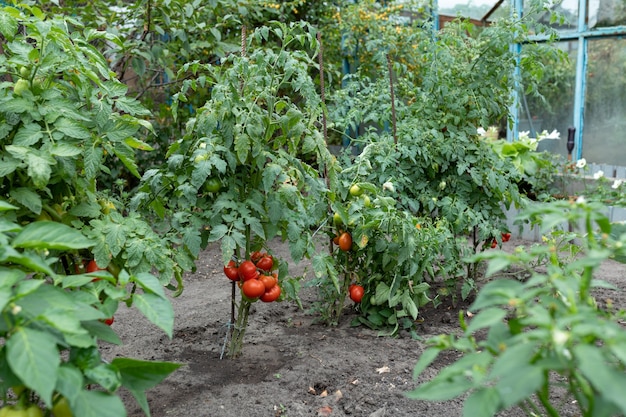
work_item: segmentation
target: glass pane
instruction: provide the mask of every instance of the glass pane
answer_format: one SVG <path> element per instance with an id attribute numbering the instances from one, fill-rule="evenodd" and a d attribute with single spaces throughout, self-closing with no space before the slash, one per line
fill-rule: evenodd
<path id="1" fill-rule="evenodd" d="M 519 119 L 519 132 L 529 131 L 529 136 L 533 137 L 545 130 L 549 132 L 556 130 L 560 133 L 560 140 L 545 140 L 539 143 L 538 150 L 543 151 L 545 150 L 567 156 L 567 148 L 566 148 L 568 129 L 573 124 L 573 113 L 575 86 L 577 48 L 578 41 L 566 41 L 553 44 L 566 53 L 569 58 L 566 62 L 553 61 L 548 54 L 543 54 L 544 71 L 542 81 L 538 91 L 543 98 L 538 95 L 530 94 L 522 95 L 520 100 Z M 540 47 L 536 45 L 524 45 L 523 52 L 533 52 L 527 49 Z M 524 82 L 522 73 L 522 88 Z"/>
<path id="2" fill-rule="evenodd" d="M 467 17 L 480 21 L 485 16 L 497 5 L 498 1 L 496 0 L 438 0 L 439 14 L 442 16 L 447 16 L 455 18 L 458 16 Z M 494 18 L 498 13 L 502 13 L 503 10 L 508 14 L 510 9 L 509 2 L 505 0 L 497 9 L 497 14 L 495 12 L 490 16 L 489 20 L 494 20 Z"/>
<path id="3" fill-rule="evenodd" d="M 531 18 L 530 20 L 545 26 L 549 26 L 560 31 L 572 31 L 576 30 L 578 21 L 578 0 L 564 0 L 558 4 L 558 2 L 550 8 L 551 12 L 545 10 L 535 11 L 537 8 L 536 2 L 530 1 L 524 1 L 524 15 Z"/>
<path id="4" fill-rule="evenodd" d="M 626 4 L 621 0 L 589 0 L 589 28 L 596 28 L 622 25 L 626 24 Z"/>
<path id="5" fill-rule="evenodd" d="M 587 74 L 582 154 L 590 162 L 626 166 L 626 98 L 626 73 L 624 69 L 626 65 L 626 39 L 608 38 L 588 41 L 588 65 Z"/>

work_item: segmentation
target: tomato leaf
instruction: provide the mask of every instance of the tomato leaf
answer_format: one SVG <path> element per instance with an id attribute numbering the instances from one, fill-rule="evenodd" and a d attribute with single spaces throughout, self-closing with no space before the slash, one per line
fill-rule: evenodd
<path id="1" fill-rule="evenodd" d="M 117 358 L 112 361 L 112 365 L 117 368 L 121 376 L 123 386 L 130 391 L 146 415 L 150 416 L 149 408 L 145 391 L 157 385 L 170 374 L 181 366 L 180 364 L 169 362 L 145 361 L 126 358 Z"/>
<path id="2" fill-rule="evenodd" d="M 151 293 L 141 294 L 137 293 L 133 295 L 133 303 L 145 316 L 149 320 L 158 327 L 162 329 L 170 338 L 172 337 L 174 321 L 174 314 L 171 302 L 167 299 Z"/>
<path id="3" fill-rule="evenodd" d="M 74 400 L 74 404 L 72 404 L 72 410 L 75 411 L 75 415 L 85 417 L 126 417 L 127 415 L 124 405 L 118 396 L 99 391 L 81 390 Z"/>
<path id="4" fill-rule="evenodd" d="M 499 408 L 500 398 L 496 389 L 492 387 L 485 388 L 481 388 L 473 392 L 465 401 L 463 407 L 463 417 L 491 417 L 495 415 Z"/>
<path id="5" fill-rule="evenodd" d="M 13 241 L 13 246 L 20 248 L 56 249 L 60 250 L 83 249 L 93 246 L 94 242 L 75 229 L 61 223 L 49 221 L 40 221 L 31 223 L 24 227 L 21 232 L 17 235 Z"/>
<path id="6" fill-rule="evenodd" d="M 12 370 L 25 384 L 36 392 L 49 408 L 52 403 L 52 395 L 57 378 L 57 372 L 60 362 L 59 352 L 56 345 L 57 341 L 50 333 L 28 328 L 17 328 L 6 342 L 7 356 L 8 363 Z"/>
<path id="7" fill-rule="evenodd" d="M 162 298 L 166 298 L 163 288 L 159 281 L 156 277 L 151 274 L 147 273 L 140 273 L 130 279 L 139 284 L 144 290 L 156 295 Z"/>

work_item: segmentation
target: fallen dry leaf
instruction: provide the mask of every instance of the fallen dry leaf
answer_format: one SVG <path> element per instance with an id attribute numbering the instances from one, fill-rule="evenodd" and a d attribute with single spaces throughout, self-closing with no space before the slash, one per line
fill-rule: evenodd
<path id="1" fill-rule="evenodd" d="M 339 401 L 343 396 L 342 392 L 339 390 L 337 390 L 334 394 L 334 398 L 335 402 Z"/>
<path id="2" fill-rule="evenodd" d="M 310 386 L 308 389 L 308 393 L 313 395 L 317 395 L 316 390 L 312 387 Z"/>
<path id="3" fill-rule="evenodd" d="M 318 409 L 318 416 L 324 416 L 322 417 L 330 416 L 330 413 L 331 415 L 333 409 L 332 408 L 328 406 L 325 406 Z"/>
<path id="4" fill-rule="evenodd" d="M 377 368 L 376 370 L 379 374 L 388 373 L 390 372 L 390 368 L 388 366 L 384 366 L 380 368 Z"/>
<path id="5" fill-rule="evenodd" d="M 327 390 L 324 390 L 320 395 L 320 397 L 326 397 L 328 394 Z"/>

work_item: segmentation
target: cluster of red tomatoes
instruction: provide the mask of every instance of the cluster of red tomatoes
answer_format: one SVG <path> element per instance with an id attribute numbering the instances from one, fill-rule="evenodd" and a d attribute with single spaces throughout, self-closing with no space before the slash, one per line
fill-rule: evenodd
<path id="1" fill-rule="evenodd" d="M 255 301 L 259 299 L 264 302 L 272 302 L 277 300 L 281 294 L 281 289 L 278 283 L 278 274 L 270 272 L 274 269 L 274 261 L 271 255 L 264 252 L 252 252 L 250 260 L 245 260 L 238 265 L 233 259 L 224 267 L 224 274 L 231 280 L 237 282 L 244 296 L 251 300 Z"/>
<path id="2" fill-rule="evenodd" d="M 511 237 L 511 233 L 507 233 L 502 233 L 502 242 L 507 242 L 509 241 Z M 498 244 L 496 239 L 493 239 L 491 244 L 491 248 L 496 248 Z"/>

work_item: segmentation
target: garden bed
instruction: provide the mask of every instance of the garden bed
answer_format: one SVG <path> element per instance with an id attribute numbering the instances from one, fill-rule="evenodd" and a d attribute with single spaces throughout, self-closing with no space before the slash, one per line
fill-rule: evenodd
<path id="1" fill-rule="evenodd" d="M 211 247 L 201 254 L 196 273 L 186 277 L 186 288 L 181 296 L 172 300 L 176 314 L 174 337 L 170 340 L 135 310 L 123 307 L 117 312 L 113 326 L 124 342 L 123 346 L 104 345 L 103 353 L 108 360 L 120 355 L 152 360 L 176 361 L 184 365 L 147 394 L 153 417 L 176 416 L 292 416 L 458 416 L 462 415 L 462 400 L 439 403 L 410 400 L 403 395 L 418 384 L 413 378 L 413 368 L 424 349 L 424 341 L 411 339 L 408 333 L 402 333 L 396 338 L 384 337 L 365 327 L 351 327 L 350 323 L 356 314 L 349 304 L 338 327 L 328 327 L 315 323 L 315 315 L 306 313 L 315 297 L 314 289 L 306 288 L 301 294 L 305 311 L 290 303 L 254 303 L 242 353 L 238 359 L 220 359 L 230 316 L 231 283 L 223 276 L 220 264 L 221 254 L 217 247 Z M 454 307 L 449 303 L 420 309 L 418 332 L 424 339 L 437 334 L 459 332 L 458 310 L 467 310 L 468 304 L 461 302 Z M 598 276 L 623 289 L 626 265 L 608 261 L 601 269 Z M 617 307 L 626 308 L 626 295 L 603 289 L 597 296 L 600 306 L 609 298 Z M 422 376 L 426 378 L 435 375 L 438 370 L 458 359 L 455 353 L 446 352 Z M 130 417 L 138 417 L 144 415 L 130 395 L 122 392 Z M 304 262 L 289 269 L 292 275 L 312 274 L 308 264 Z M 289 260 L 286 247 L 276 244 L 272 253 Z M 512 239 L 502 247 L 507 250 L 529 242 Z M 500 416 L 523 416 L 521 410 L 513 408 Z M 566 411 L 571 399 L 562 397 Z M 577 415 L 575 407 L 571 406 L 571 413 L 562 415 Z M 553 398 L 562 394 L 555 392 Z"/>

